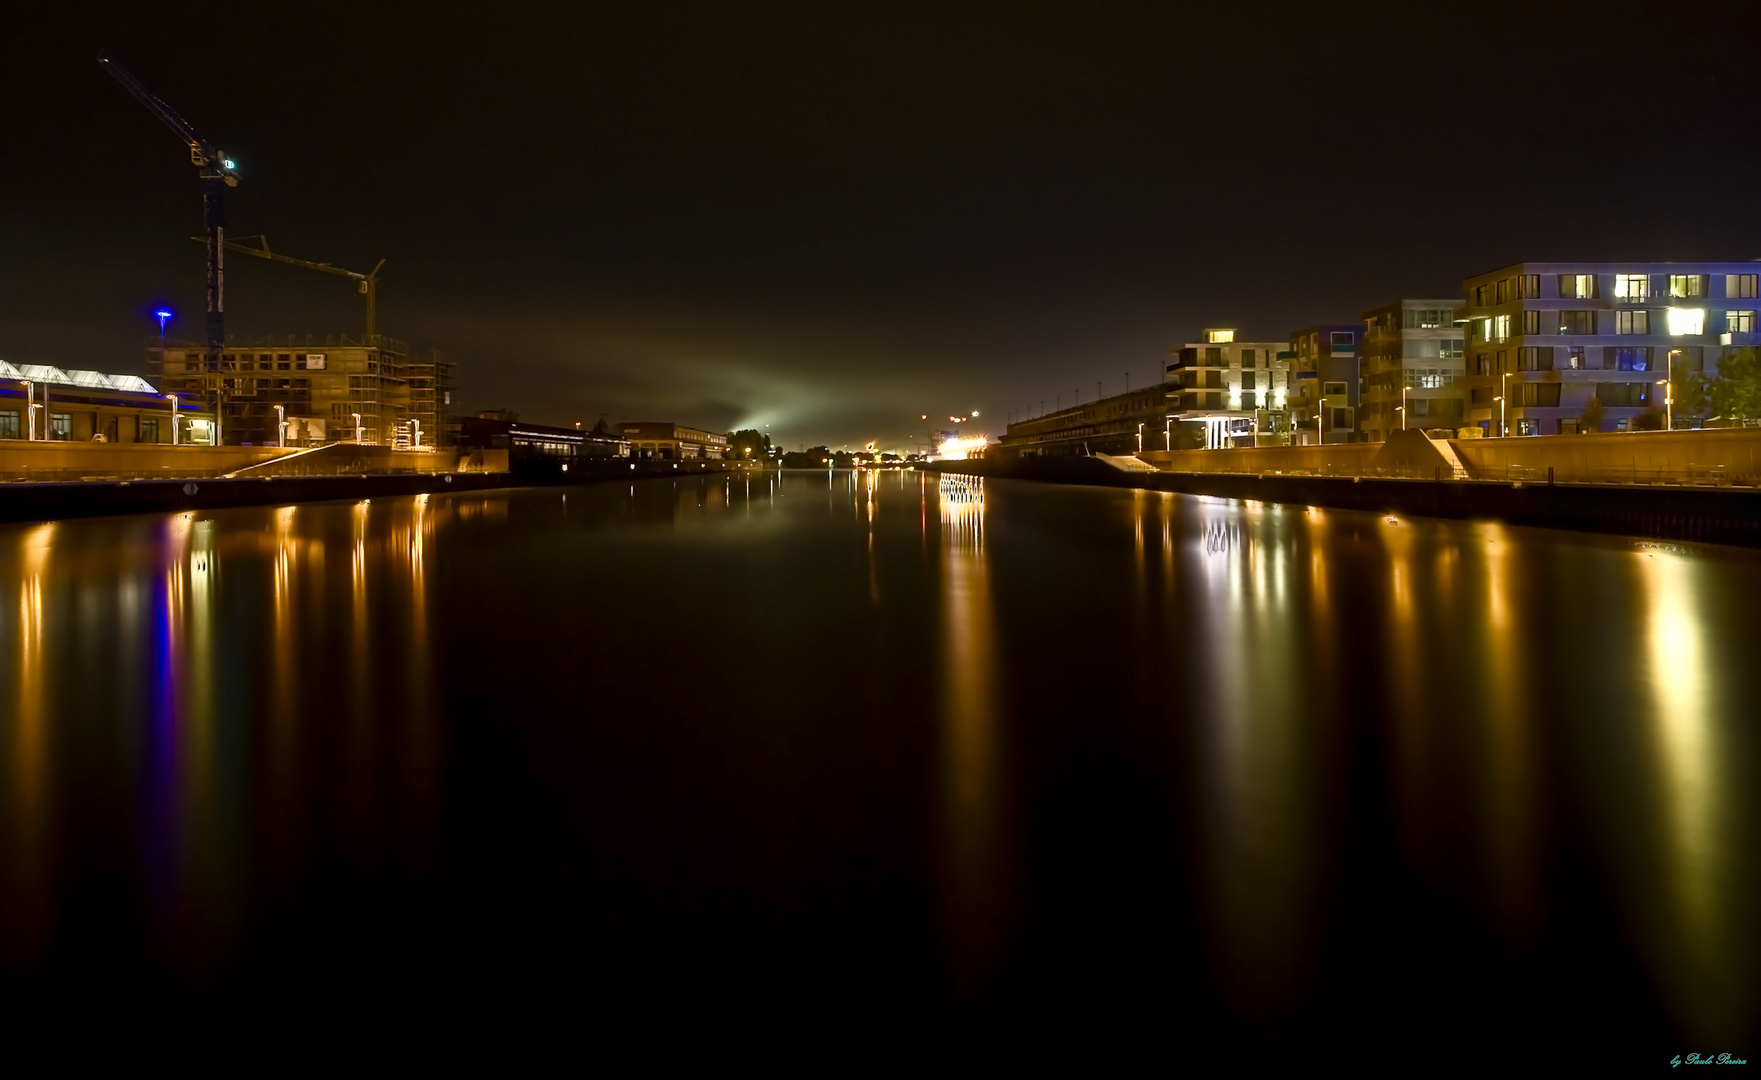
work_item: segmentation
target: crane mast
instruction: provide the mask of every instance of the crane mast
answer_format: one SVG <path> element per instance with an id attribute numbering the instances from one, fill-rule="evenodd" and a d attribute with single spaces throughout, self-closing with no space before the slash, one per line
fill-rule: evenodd
<path id="1" fill-rule="evenodd" d="M 152 93 L 109 53 L 100 51 L 97 62 L 142 104 L 185 142 L 203 187 L 204 227 L 207 256 L 206 273 L 206 366 L 217 426 L 221 420 L 219 404 L 221 360 L 225 346 L 224 310 L 225 190 L 238 184 L 234 162 L 201 135 L 168 104 Z"/>

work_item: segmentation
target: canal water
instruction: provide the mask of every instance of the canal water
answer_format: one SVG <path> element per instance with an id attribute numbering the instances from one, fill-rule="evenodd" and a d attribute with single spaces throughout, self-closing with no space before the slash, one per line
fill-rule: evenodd
<path id="1" fill-rule="evenodd" d="M 8 1015 L 208 1016 L 252 1024 L 305 1011 L 372 1024 L 545 1019 L 580 1034 L 737 1025 L 748 1045 L 842 1031 L 879 1053 L 965 1037 L 984 1053 L 1147 1053 L 1158 1063 L 1546 1061 L 1660 1067 L 1675 1053 L 1758 1055 L 1761 553 L 1152 493 L 896 473 L 788 472 L 53 523 L 0 529 L 0 990 Z"/>

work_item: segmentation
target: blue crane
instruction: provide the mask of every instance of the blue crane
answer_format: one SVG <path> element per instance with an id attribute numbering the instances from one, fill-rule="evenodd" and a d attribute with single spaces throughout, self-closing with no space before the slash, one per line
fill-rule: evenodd
<path id="1" fill-rule="evenodd" d="M 225 247 L 224 200 L 226 188 L 238 186 L 234 161 L 204 138 L 168 104 L 152 93 L 109 53 L 102 51 L 97 56 L 98 63 L 142 104 L 178 135 L 188 146 L 191 160 L 203 185 L 204 216 L 207 257 L 206 303 L 207 309 L 206 369 L 211 392 L 218 394 L 222 352 L 225 346 L 223 260 Z"/>

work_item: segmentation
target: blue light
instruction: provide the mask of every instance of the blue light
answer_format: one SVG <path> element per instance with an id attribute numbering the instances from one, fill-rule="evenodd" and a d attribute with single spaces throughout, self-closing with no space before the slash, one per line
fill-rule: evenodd
<path id="1" fill-rule="evenodd" d="M 173 313 L 167 309 L 160 309 L 155 312 L 155 316 L 161 320 L 167 320 L 172 317 Z"/>
<path id="2" fill-rule="evenodd" d="M 227 158 L 229 159 L 224 159 L 224 167 L 228 169 L 234 169 L 236 166 L 233 159 Z"/>

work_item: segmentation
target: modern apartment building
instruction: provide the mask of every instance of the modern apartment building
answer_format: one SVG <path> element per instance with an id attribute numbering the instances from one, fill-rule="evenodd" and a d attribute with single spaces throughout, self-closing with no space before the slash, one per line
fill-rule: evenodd
<path id="1" fill-rule="evenodd" d="M 1363 324 L 1309 326 L 1290 335 L 1289 351 L 1294 354 L 1295 374 L 1291 405 L 1292 440 L 1298 444 L 1352 442 L 1359 400 L 1359 347 L 1363 334 Z"/>
<path id="2" fill-rule="evenodd" d="M 206 371 L 203 346 L 188 342 L 150 343 L 147 356 L 147 375 L 165 390 L 182 393 L 205 405 L 218 405 L 224 444 L 274 445 L 279 439 L 278 425 L 284 418 L 289 424 L 287 445 L 317 445 L 325 442 L 358 441 L 369 444 L 445 446 L 455 367 L 435 354 L 415 355 L 404 342 L 377 334 L 369 345 L 349 337 L 289 337 L 279 345 L 272 338 L 228 343 L 219 372 Z"/>
<path id="3" fill-rule="evenodd" d="M 1364 313 L 1360 430 L 1367 441 L 1380 442 L 1404 427 L 1447 431 L 1452 438 L 1464 423 L 1466 395 L 1463 327 L 1457 325 L 1458 302 L 1452 299 L 1417 299 L 1395 301 Z"/>
<path id="4" fill-rule="evenodd" d="M 1234 329 L 1206 329 L 1203 340 L 1172 351 L 1164 373 L 1168 408 L 1181 434 L 1174 448 L 1201 446 L 1206 448 L 1282 444 L 1288 437 L 1291 355 L 1284 342 L 1236 342 Z"/>
<path id="5" fill-rule="evenodd" d="M 1711 374 L 1725 349 L 1757 343 L 1758 278 L 1761 262 L 1644 263 L 1525 262 L 1466 279 L 1468 422 L 1488 435 L 1569 434 L 1592 422 L 1601 430 L 1626 430 L 1664 402 L 1662 381 L 1691 371 Z M 1698 420 L 1677 409 L 1676 426 L 1690 426 Z"/>

